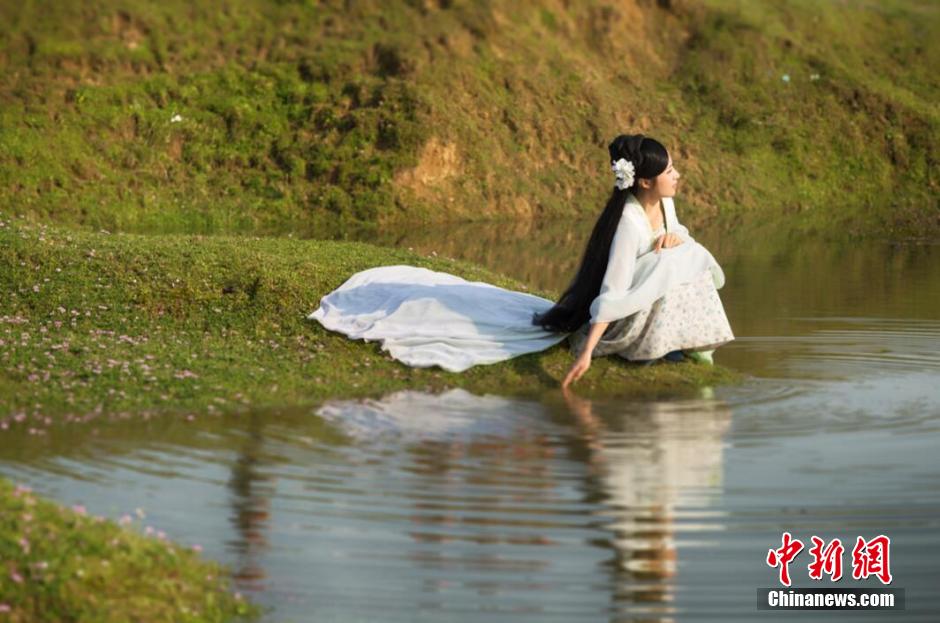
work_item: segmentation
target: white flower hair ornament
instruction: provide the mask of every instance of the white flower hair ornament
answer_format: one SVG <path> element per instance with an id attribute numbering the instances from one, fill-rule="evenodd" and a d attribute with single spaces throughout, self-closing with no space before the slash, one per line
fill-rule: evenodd
<path id="1" fill-rule="evenodd" d="M 616 181 L 616 187 L 621 190 L 629 188 L 633 185 L 635 177 L 634 163 L 623 158 L 621 158 L 612 164 L 611 168 L 615 175 Z"/>

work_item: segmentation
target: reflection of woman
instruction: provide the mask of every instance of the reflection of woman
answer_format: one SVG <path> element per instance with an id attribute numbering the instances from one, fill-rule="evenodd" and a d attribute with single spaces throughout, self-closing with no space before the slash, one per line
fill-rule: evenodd
<path id="1" fill-rule="evenodd" d="M 662 602 L 672 600 L 671 580 L 677 573 L 676 507 L 700 509 L 708 505 L 722 479 L 723 438 L 731 423 L 731 410 L 722 402 L 713 400 L 641 403 L 612 419 L 596 413 L 592 402 L 564 389 L 562 393 L 582 432 L 582 438 L 590 449 L 587 461 L 604 494 L 605 514 L 613 519 L 605 524 L 613 533 L 610 542 L 615 551 L 614 570 L 615 601 L 628 605 L 637 602 Z"/>
<path id="2" fill-rule="evenodd" d="M 564 387 L 586 373 L 593 357 L 615 354 L 630 360 L 650 361 L 665 357 L 675 361 L 684 357 L 711 362 L 712 350 L 734 338 L 717 293 L 724 281 L 722 270 L 709 252 L 690 236 L 687 229 L 678 222 L 673 201 L 680 176 L 665 148 L 658 141 L 641 135 L 619 135 L 608 147 L 617 184 L 591 235 L 576 277 L 554 307 L 533 317 L 533 323 L 551 331 L 570 332 L 569 345 L 578 355 L 563 383 Z"/>

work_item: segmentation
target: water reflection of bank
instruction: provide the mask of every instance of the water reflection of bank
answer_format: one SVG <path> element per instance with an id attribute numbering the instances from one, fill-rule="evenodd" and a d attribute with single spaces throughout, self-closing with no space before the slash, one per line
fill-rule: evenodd
<path id="1" fill-rule="evenodd" d="M 237 557 L 233 567 L 233 576 L 242 589 L 258 591 L 265 589 L 266 574 L 263 558 L 270 546 L 269 539 L 272 498 L 276 497 L 276 478 L 265 471 L 264 451 L 264 418 L 259 412 L 246 415 L 244 434 L 232 465 L 228 486 L 231 493 L 231 522 L 238 537 L 231 542 L 230 547 Z"/>

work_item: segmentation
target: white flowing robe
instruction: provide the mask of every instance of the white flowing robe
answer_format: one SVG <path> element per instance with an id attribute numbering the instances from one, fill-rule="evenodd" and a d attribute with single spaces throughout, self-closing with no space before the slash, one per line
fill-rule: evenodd
<path id="1" fill-rule="evenodd" d="M 532 324 L 532 312 L 545 312 L 555 304 L 551 301 L 531 294 L 509 290 L 482 282 L 470 282 L 451 274 L 408 265 L 373 267 L 354 274 L 338 288 L 321 299 L 319 308 L 309 315 L 307 319 L 315 319 L 328 329 L 346 334 L 350 338 L 381 342 L 382 348 L 395 358 L 412 367 L 430 367 L 435 365 L 452 372 L 460 372 L 476 365 L 493 363 L 528 353 L 542 351 L 564 340 L 568 334 L 550 332 Z"/>
<path id="2" fill-rule="evenodd" d="M 677 234 L 685 242 L 672 248 L 663 248 L 657 253 L 653 251 L 656 238 L 643 208 L 631 192 L 628 198 L 612 242 L 607 267 L 599 293 L 590 306 L 591 323 L 610 322 L 629 316 L 651 305 L 674 286 L 696 280 L 705 270 L 710 271 L 716 288 L 721 289 L 725 280 L 723 271 L 709 251 L 690 236 L 688 230 L 678 222 L 672 198 L 662 199 L 666 231 Z"/>

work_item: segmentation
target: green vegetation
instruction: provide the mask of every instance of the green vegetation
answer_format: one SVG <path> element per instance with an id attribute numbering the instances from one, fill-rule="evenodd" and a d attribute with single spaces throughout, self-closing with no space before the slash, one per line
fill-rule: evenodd
<path id="1" fill-rule="evenodd" d="M 596 213 L 610 187 L 605 145 L 617 132 L 644 131 L 669 145 L 684 177 L 682 192 L 687 221 L 798 214 L 807 228 L 847 227 L 850 231 L 904 238 L 940 230 L 936 172 L 940 91 L 935 67 L 940 66 L 940 6 L 927 0 L 837 3 L 724 0 L 611 5 L 604 1 L 516 3 L 454 1 L 337 2 L 251 0 L 237 5 L 174 1 L 92 2 L 6 3 L 0 13 L 0 205 L 32 219 L 113 231 L 333 235 L 354 225 L 369 227 L 394 218 L 436 219 Z"/>
<path id="2" fill-rule="evenodd" d="M 697 15 L 692 35 L 683 51 L 678 84 L 690 105 L 698 146 L 709 136 L 722 147 L 720 155 L 698 159 L 702 178 L 721 179 L 726 192 L 717 192 L 697 176 L 689 181 L 702 187 L 720 205 L 729 200 L 738 205 L 738 211 L 793 216 L 808 229 L 819 231 L 843 228 L 850 232 L 889 238 L 926 238 L 940 229 L 936 164 L 940 142 L 940 82 L 932 69 L 940 60 L 940 5 L 915 1 L 820 3 L 804 0 L 769 4 L 734 0 L 709 0 Z"/>
<path id="3" fill-rule="evenodd" d="M 460 387 L 479 392 L 533 392 L 557 387 L 572 360 L 565 341 L 545 351 L 458 373 L 408 367 L 387 355 L 376 342 L 366 344 L 329 331 L 305 317 L 316 308 L 321 297 L 339 286 L 350 274 L 372 266 L 402 263 L 430 268 L 514 289 L 526 286 L 473 265 L 354 242 L 172 235 L 98 234 L 0 219 L 0 288 L 9 293 L 0 306 L 0 414 L 14 415 L 3 422 L 40 428 L 51 424 L 52 416 L 77 418 L 91 414 L 172 410 L 179 413 L 315 403 L 329 396 L 378 395 L 395 389 Z M 603 357 L 577 385 L 586 393 L 648 395 L 690 389 L 729 380 L 734 375 L 719 367 L 663 364 L 645 368 Z M 558 293 L 533 292 L 552 300 Z"/>
<path id="4" fill-rule="evenodd" d="M 0 480 L 0 558 L 3 562 L 0 590 L 0 618 L 11 623 L 65 621 L 102 623 L 130 621 L 167 622 L 214 622 L 257 619 L 262 611 L 227 586 L 226 569 L 216 563 L 202 559 L 196 549 L 174 545 L 158 532 L 151 536 L 90 515 L 82 507 L 64 508 L 36 496 L 27 488 Z M 125 516 L 123 523 L 134 524 L 147 516 L 142 512 L 135 516 Z"/>

